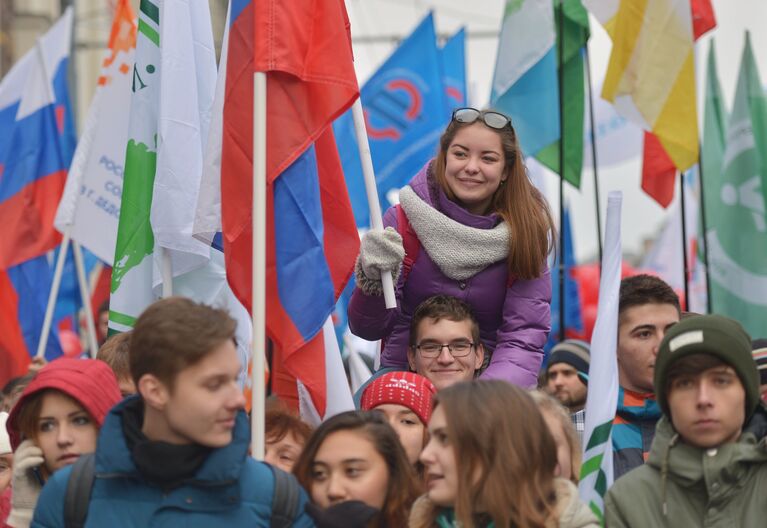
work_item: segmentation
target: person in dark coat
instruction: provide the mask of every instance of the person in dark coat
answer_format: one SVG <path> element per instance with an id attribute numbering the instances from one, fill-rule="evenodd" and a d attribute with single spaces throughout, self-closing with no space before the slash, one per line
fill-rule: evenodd
<path id="1" fill-rule="evenodd" d="M 271 517 L 276 469 L 249 457 L 250 429 L 244 408 L 245 400 L 237 381 L 241 367 L 234 340 L 235 322 L 226 312 L 179 297 L 170 297 L 154 303 L 136 321 L 130 342 L 130 370 L 139 394 L 124 400 L 109 413 L 100 433 L 95 453 L 95 475 L 85 527 L 154 527 L 267 526 Z M 67 484 L 71 472 L 68 468 L 54 474 L 44 488 L 35 511 L 32 526 L 42 528 L 65 527 L 63 516 Z M 302 509 L 307 495 L 294 483 L 299 498 L 298 511 L 292 526 L 301 527 L 314 525 Z"/>

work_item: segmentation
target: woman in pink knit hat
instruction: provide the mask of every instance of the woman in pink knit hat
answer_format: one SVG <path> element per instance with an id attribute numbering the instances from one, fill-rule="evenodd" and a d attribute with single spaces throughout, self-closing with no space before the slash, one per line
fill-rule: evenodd
<path id="1" fill-rule="evenodd" d="M 11 510 L 7 523 L 16 528 L 29 526 L 40 491 L 47 478 L 57 470 L 74 463 L 80 455 L 95 452 L 98 432 L 109 409 L 121 400 L 121 395 L 115 375 L 107 364 L 99 360 L 60 358 L 48 364 L 40 370 L 26 388 L 8 416 L 6 426 L 14 453 Z"/>
<path id="2" fill-rule="evenodd" d="M 399 371 L 388 373 L 378 378 L 365 388 L 361 401 L 361 410 L 376 410 L 383 412 L 389 422 L 397 433 L 407 455 L 409 462 L 418 469 L 422 469 L 418 459 L 427 439 L 426 429 L 431 413 L 433 396 L 436 392 L 434 385 L 426 378 L 413 372 Z"/>

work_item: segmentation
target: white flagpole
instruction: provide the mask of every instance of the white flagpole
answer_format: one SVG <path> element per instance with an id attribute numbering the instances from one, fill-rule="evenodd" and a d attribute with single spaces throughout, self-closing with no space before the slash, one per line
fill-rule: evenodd
<path id="1" fill-rule="evenodd" d="M 358 96 L 352 107 L 354 125 L 362 166 L 366 192 L 369 204 L 371 225 L 372 229 L 383 232 L 382 214 L 376 186 L 374 170 L 361 101 Z M 392 276 L 391 272 L 381 273 L 381 276 L 386 309 L 396 308 L 396 301 Z"/>
<path id="2" fill-rule="evenodd" d="M 252 456 L 258 460 L 263 460 L 265 449 L 265 382 L 264 378 L 265 366 L 264 349 L 266 342 L 266 225 L 267 218 L 266 213 L 267 192 L 266 181 L 267 139 L 266 133 L 267 91 L 266 72 L 254 72 L 253 142 L 253 233 L 252 262 L 253 269 L 252 292 L 252 321 L 253 327 L 252 352 L 252 395 L 251 418 L 252 422 L 251 437 Z"/>
<path id="3" fill-rule="evenodd" d="M 73 251 L 77 275 L 81 297 L 86 316 L 86 325 L 88 333 L 88 343 L 91 357 L 95 358 L 98 351 L 98 346 L 97 342 L 95 325 L 89 291 L 85 273 L 84 262 L 80 244 L 76 240 L 72 240 Z"/>
<path id="4" fill-rule="evenodd" d="M 173 296 L 173 282 L 172 263 L 170 253 L 168 249 L 164 247 L 158 247 L 160 252 L 161 262 L 162 288 L 162 297 L 167 298 Z"/>
<path id="5" fill-rule="evenodd" d="M 56 299 L 59 291 L 63 270 L 64 263 L 71 239 L 69 229 L 64 232 L 57 260 L 50 292 L 48 299 L 42 330 L 38 344 L 38 348 L 36 352 L 35 358 L 40 358 L 44 357 L 45 349 L 47 345 L 48 337 L 50 331 L 55 304 Z"/>
<path id="6" fill-rule="evenodd" d="M 52 322 L 53 313 L 57 296 L 59 291 L 61 279 L 63 272 L 63 267 L 70 241 L 70 229 L 66 229 L 64 233 L 54 273 L 53 281 L 50 290 L 42 329 L 35 358 L 42 358 L 44 355 Z M 43 81 L 45 84 L 48 101 L 49 104 L 55 102 L 55 98 L 49 74 L 49 70 L 46 61 L 41 38 L 37 38 L 35 46 L 36 53 L 43 73 Z"/>

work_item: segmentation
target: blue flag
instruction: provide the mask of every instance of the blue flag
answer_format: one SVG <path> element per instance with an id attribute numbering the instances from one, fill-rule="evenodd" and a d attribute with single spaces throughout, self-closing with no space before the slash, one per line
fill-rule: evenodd
<path id="1" fill-rule="evenodd" d="M 381 207 L 384 211 L 394 203 L 388 197 L 389 192 L 403 187 L 436 153 L 439 138 L 447 123 L 439 51 L 437 47 L 433 17 L 431 12 L 402 43 L 362 88 L 361 94 Z M 334 131 L 357 226 L 369 226 L 369 213 L 358 149 L 356 142 L 352 116 L 350 110 L 334 122 Z"/>
<path id="2" fill-rule="evenodd" d="M 32 356 L 36 353 L 41 334 L 48 297 L 52 282 L 52 267 L 49 262 L 46 255 L 42 255 L 12 267 L 7 270 L 10 279 L 18 299 L 18 320 L 28 353 Z M 49 361 L 63 355 L 56 326 L 52 325 L 50 330 L 44 355 L 45 359 Z"/>
<path id="3" fill-rule="evenodd" d="M 565 207 L 561 230 L 561 235 L 564 239 L 564 253 L 563 258 L 565 269 L 564 291 L 565 299 L 565 331 L 571 330 L 582 333 L 583 327 L 580 298 L 577 281 L 573 278 L 572 270 L 575 265 L 575 261 L 569 210 Z M 551 330 L 548 342 L 546 346 L 547 351 L 559 341 L 560 315 L 559 288 L 559 256 L 558 254 L 552 272 Z"/>
<path id="4" fill-rule="evenodd" d="M 449 119 L 454 109 L 467 106 L 466 62 L 465 64 L 465 29 L 461 27 L 444 45 L 440 50 L 440 55 L 442 71 L 442 78 L 445 92 L 444 93 L 447 113 L 446 114 Z"/>

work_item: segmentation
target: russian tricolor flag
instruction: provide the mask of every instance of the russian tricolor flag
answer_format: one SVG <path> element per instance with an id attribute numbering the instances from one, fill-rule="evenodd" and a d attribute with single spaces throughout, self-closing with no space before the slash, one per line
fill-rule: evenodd
<path id="1" fill-rule="evenodd" d="M 31 354 L 35 352 L 51 279 L 50 265 L 44 255 L 59 243 L 61 236 L 54 228 L 53 222 L 76 141 L 67 85 L 67 74 L 73 15 L 70 7 L 63 15 L 14 66 L 0 83 L 0 223 L 2 230 L 0 241 L 0 348 L 3 360 L 0 366 L 0 380 L 25 373 Z M 45 355 L 50 358 L 62 353 L 53 329 Z"/>
<path id="2" fill-rule="evenodd" d="M 352 272 L 360 244 L 330 123 L 350 107 L 359 94 L 354 69 L 345 8 L 342 0 L 245 1 L 233 0 L 231 4 L 224 112 L 221 173 L 222 217 L 227 274 L 232 289 L 247 308 L 252 309 L 251 295 L 253 94 L 253 71 L 267 71 L 267 179 L 268 183 L 267 264 L 267 333 L 277 346 L 285 369 L 308 389 L 319 415 L 324 417 L 327 400 L 326 359 L 323 328 Z"/>
<path id="3" fill-rule="evenodd" d="M 3 235 L 0 239 L 0 269 L 5 269 L 53 249 L 61 241 L 61 236 L 54 228 L 53 221 L 64 186 L 76 139 L 67 86 L 68 55 L 71 40 L 72 12 L 69 8 L 50 30 L 38 40 L 34 48 L 20 59 L 0 84 L 0 223 L 3 227 Z"/>

